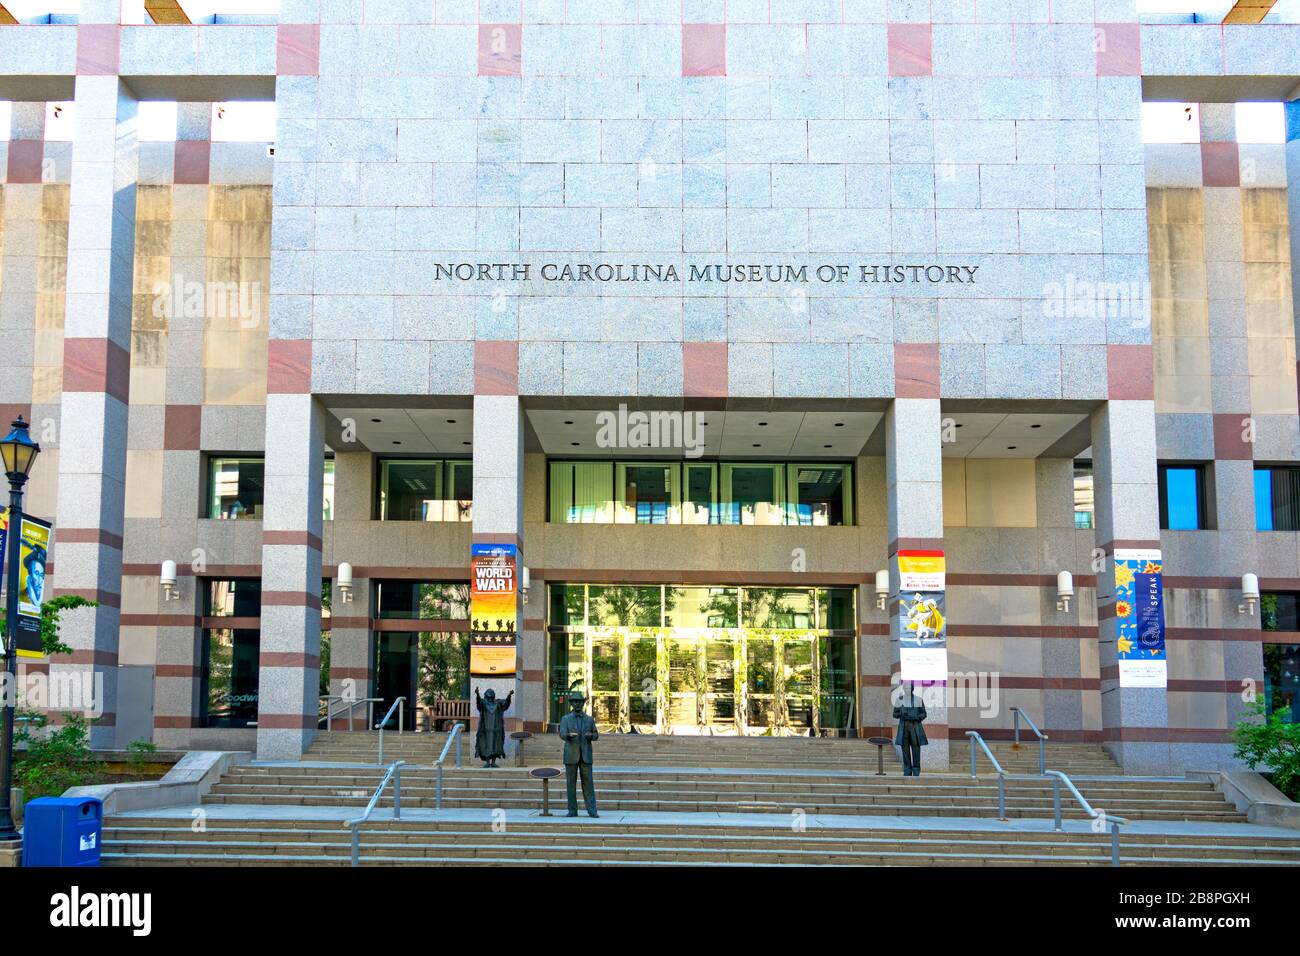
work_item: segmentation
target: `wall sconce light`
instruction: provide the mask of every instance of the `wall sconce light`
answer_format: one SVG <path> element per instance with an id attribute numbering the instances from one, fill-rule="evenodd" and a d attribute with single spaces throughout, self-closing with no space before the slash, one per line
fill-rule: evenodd
<path id="1" fill-rule="evenodd" d="M 530 572 L 528 566 L 522 567 L 519 590 L 523 600 L 527 603 L 530 587 Z"/>
<path id="2" fill-rule="evenodd" d="M 890 578 L 888 569 L 877 570 L 875 576 L 876 608 L 882 611 L 886 609 L 887 600 L 890 590 Z"/>
<path id="3" fill-rule="evenodd" d="M 175 561 L 165 560 L 161 563 L 160 580 L 164 601 L 179 600 L 179 591 L 177 583 L 177 566 Z"/>
<path id="4" fill-rule="evenodd" d="M 1060 571 L 1057 576 L 1057 610 L 1068 613 L 1070 609 L 1070 602 L 1074 595 L 1074 591 L 1072 574 L 1067 571 Z"/>
<path id="5" fill-rule="evenodd" d="M 1252 573 L 1244 573 L 1241 580 L 1241 590 L 1244 603 L 1238 605 L 1238 613 L 1254 615 L 1256 605 L 1260 598 L 1258 577 Z"/>
<path id="6" fill-rule="evenodd" d="M 350 563 L 343 562 L 338 565 L 337 572 L 337 586 L 341 595 L 341 603 L 346 604 L 353 602 L 353 570 Z"/>

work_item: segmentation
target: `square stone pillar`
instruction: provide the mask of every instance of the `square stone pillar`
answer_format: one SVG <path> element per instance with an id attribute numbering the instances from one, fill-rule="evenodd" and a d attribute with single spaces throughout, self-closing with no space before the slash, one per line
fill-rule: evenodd
<path id="1" fill-rule="evenodd" d="M 521 588 L 525 559 L 523 531 L 524 418 L 518 395 L 512 394 L 475 394 L 474 401 L 473 483 L 474 487 L 472 538 L 474 544 L 514 544 L 518 546 L 517 582 Z M 536 663 L 537 655 L 525 642 L 538 639 L 526 626 L 524 601 L 520 595 L 516 601 L 517 660 L 515 677 L 488 678 L 471 675 L 471 735 L 477 728 L 477 715 L 473 703 L 475 689 L 482 693 L 491 687 L 499 698 L 513 690 L 516 695 L 506 719 L 507 733 L 522 729 L 527 705 L 521 684 L 526 663 Z M 506 739 L 507 754 L 514 752 L 513 743 Z M 532 607 L 536 607 L 537 596 L 533 595 Z"/>
<path id="2" fill-rule="evenodd" d="M 265 502 L 259 667 L 258 752 L 259 759 L 299 759 L 318 727 L 322 563 L 323 409 L 308 392 L 270 392 L 266 398 Z M 285 388 L 287 378 L 273 368 L 283 359 L 284 342 L 271 342 L 271 383 Z"/>
<path id="3" fill-rule="evenodd" d="M 363 699 L 372 695 L 373 683 L 370 622 L 373 616 L 372 581 L 365 576 L 368 572 L 357 563 L 360 552 L 354 551 L 352 533 L 361 523 L 370 523 L 373 501 L 373 480 L 374 458 L 369 452 L 341 452 L 335 451 L 335 507 L 333 521 L 333 561 L 335 565 L 346 561 L 354 566 L 353 599 L 345 604 L 336 577 L 333 581 L 330 638 L 330 694 Z M 332 724 L 334 730 L 362 730 L 366 728 L 366 709 L 360 706 L 354 709 L 352 723 L 339 719 Z M 341 703 L 333 701 L 332 706 L 338 708 Z"/>
<path id="4" fill-rule="evenodd" d="M 72 150 L 61 419 L 76 426 L 60 429 L 58 499 L 54 537 L 55 594 L 78 594 L 99 604 L 62 615 L 61 638 L 73 652 L 51 660 L 52 687 L 71 678 L 95 694 L 94 709 L 99 718 L 89 731 L 92 748 L 125 747 L 116 735 L 118 641 L 120 624 L 125 461 L 127 434 L 135 215 L 138 160 L 135 99 L 117 76 L 80 74 L 75 81 L 76 130 Z M 91 709 L 50 700 L 51 713 Z"/>
<path id="5" fill-rule="evenodd" d="M 1093 450 L 1097 584 L 1098 632 L 1103 744 L 1128 774 L 1166 774 L 1171 768 L 1166 688 L 1120 687 L 1117 653 L 1118 625 L 1115 610 L 1115 572 L 1114 553 L 1116 549 L 1157 549 L 1161 547 L 1159 521 L 1154 402 L 1150 400 L 1118 400 L 1113 398 L 1091 414 L 1091 429 Z M 1117 359 L 1112 357 L 1111 390 L 1115 392 Z M 1147 350 L 1140 346 L 1111 346 L 1116 348 Z"/>
<path id="6" fill-rule="evenodd" d="M 893 703 L 906 690 L 900 686 L 900 626 L 898 612 L 900 581 L 897 556 L 900 549 L 943 550 L 943 517 L 940 401 L 937 396 L 930 398 L 896 398 L 885 414 L 886 455 L 885 459 L 888 515 L 888 553 L 892 589 L 889 601 L 891 656 L 890 703 L 884 713 L 891 713 Z M 928 716 L 925 727 L 929 745 L 922 748 L 922 770 L 946 771 L 950 763 L 945 686 L 916 687 L 916 693 L 923 696 Z M 889 736 L 893 735 L 893 724 L 888 724 Z"/>

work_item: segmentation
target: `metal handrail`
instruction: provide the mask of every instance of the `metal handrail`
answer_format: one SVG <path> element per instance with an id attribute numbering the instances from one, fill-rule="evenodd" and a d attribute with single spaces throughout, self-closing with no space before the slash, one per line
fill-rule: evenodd
<path id="1" fill-rule="evenodd" d="M 1062 831 L 1061 783 L 1063 783 L 1090 818 L 1110 824 L 1111 838 L 1111 861 L 1113 866 L 1120 866 L 1119 826 L 1127 825 L 1130 821 L 1125 818 L 1094 809 L 1066 774 L 1060 771 L 1050 770 L 1044 774 L 1053 778 L 1053 797 L 1054 823 L 1056 831 Z"/>
<path id="2" fill-rule="evenodd" d="M 340 713 L 346 712 L 348 719 L 348 727 L 351 728 L 352 720 L 352 713 L 356 707 L 363 703 L 368 705 L 367 712 L 367 727 L 373 726 L 373 705 L 378 702 L 382 702 L 383 698 L 373 697 L 356 699 L 341 695 L 323 695 L 319 698 L 326 702 L 326 713 L 320 720 L 325 722 L 327 731 L 332 729 L 332 719 Z M 333 712 L 330 707 L 330 701 L 345 701 L 349 706 Z"/>
<path id="3" fill-rule="evenodd" d="M 396 699 L 380 723 L 379 728 L 378 755 L 378 765 L 384 765 L 384 735 L 386 726 L 391 719 L 395 710 L 399 712 L 398 725 L 400 734 L 404 732 L 404 710 L 405 696 Z"/>
<path id="4" fill-rule="evenodd" d="M 998 820 L 1007 821 L 1005 781 L 1008 774 L 977 731 L 967 731 L 966 734 L 970 741 L 970 765 L 972 778 L 977 777 L 977 758 L 976 743 L 982 749 L 993 766 L 998 778 Z"/>
<path id="5" fill-rule="evenodd" d="M 376 789 L 365 809 L 360 817 L 345 821 L 344 826 L 351 829 L 351 866 L 355 867 L 359 865 L 359 830 L 361 825 L 368 821 L 390 779 L 394 780 L 394 819 L 400 820 L 401 805 L 400 786 L 400 768 L 406 761 L 398 760 L 388 767 L 387 772 Z"/>
<path id="6" fill-rule="evenodd" d="M 456 743 L 455 760 L 455 766 L 459 769 L 462 765 L 461 731 L 464 729 L 462 724 L 456 723 L 449 735 L 440 754 L 435 763 L 436 777 L 436 799 L 435 808 L 441 811 L 443 802 L 443 764 L 454 741 Z"/>
<path id="7" fill-rule="evenodd" d="M 1038 738 L 1039 748 L 1039 775 L 1046 775 L 1045 762 L 1045 742 L 1050 738 L 1039 730 L 1027 713 L 1024 713 L 1020 707 L 1010 707 L 1013 718 L 1014 742 L 1018 748 L 1020 741 L 1020 729 L 1019 722 L 1022 717 Z"/>

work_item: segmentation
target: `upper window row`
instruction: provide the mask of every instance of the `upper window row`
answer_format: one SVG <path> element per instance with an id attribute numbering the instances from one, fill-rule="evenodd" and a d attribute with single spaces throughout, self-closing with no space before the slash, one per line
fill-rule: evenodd
<path id="1" fill-rule="evenodd" d="M 1205 530 L 1213 527 L 1207 466 L 1195 463 L 1160 463 L 1158 467 L 1159 518 L 1161 530 Z M 1256 529 L 1260 531 L 1300 531 L 1300 466 L 1257 466 L 1254 471 L 1254 494 Z M 1076 461 L 1074 486 L 1075 508 L 1075 528 L 1093 528 L 1093 477 L 1090 463 Z"/>
<path id="2" fill-rule="evenodd" d="M 379 461 L 377 515 L 381 520 L 470 521 L 472 517 L 472 469 L 470 460 L 414 459 L 396 459 Z M 211 457 L 208 470 L 208 517 L 218 519 L 247 518 L 262 519 L 265 489 L 265 458 L 241 457 Z M 334 516 L 334 459 L 324 461 L 323 518 L 330 521 Z"/>
<path id="3" fill-rule="evenodd" d="M 559 523 L 778 525 L 849 525 L 853 523 L 852 465 L 845 463 L 818 463 L 796 464 L 747 462 L 551 461 L 549 476 L 549 521 Z"/>

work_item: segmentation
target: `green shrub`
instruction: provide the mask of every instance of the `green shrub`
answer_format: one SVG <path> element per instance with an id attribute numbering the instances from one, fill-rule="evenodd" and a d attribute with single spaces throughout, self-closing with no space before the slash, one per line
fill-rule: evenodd
<path id="1" fill-rule="evenodd" d="M 129 761 L 134 771 L 141 771 L 147 764 L 151 762 L 158 749 L 155 743 L 142 738 L 131 741 L 128 746 Z"/>
<path id="2" fill-rule="evenodd" d="M 1268 771 L 1275 786 L 1293 800 L 1300 798 L 1300 724 L 1285 720 L 1286 711 L 1280 708 L 1269 716 L 1262 700 L 1257 702 L 1248 715 L 1240 721 L 1234 731 L 1235 756 L 1244 761 L 1253 770 L 1264 769 Z"/>
<path id="3" fill-rule="evenodd" d="M 24 800 L 47 796 L 58 796 L 71 787 L 93 784 L 97 777 L 96 763 L 89 747 L 89 722 L 82 714 L 66 713 L 63 725 L 46 734 L 34 735 L 31 728 L 35 725 L 45 726 L 44 720 L 23 726 L 15 735 L 15 739 L 26 741 L 28 748 L 14 767 L 15 782 L 24 790 Z"/>

